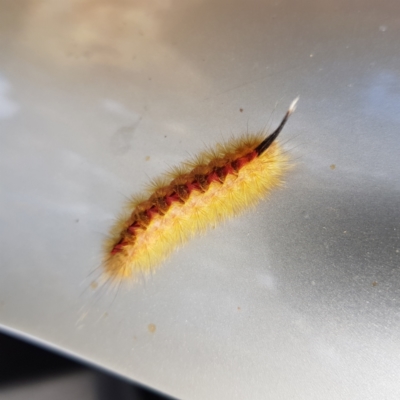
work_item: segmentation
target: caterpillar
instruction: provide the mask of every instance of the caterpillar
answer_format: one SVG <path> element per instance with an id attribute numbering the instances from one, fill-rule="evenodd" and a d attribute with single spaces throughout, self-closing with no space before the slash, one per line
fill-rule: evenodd
<path id="1" fill-rule="evenodd" d="M 283 152 L 276 139 L 296 107 L 298 97 L 292 103 L 277 129 L 266 137 L 264 131 L 257 134 L 248 134 L 223 144 L 218 145 L 213 149 L 202 153 L 193 160 L 184 163 L 154 182 L 145 195 L 134 198 L 128 205 L 129 216 L 123 218 L 115 224 L 105 245 L 103 263 L 106 275 L 110 278 L 118 278 L 137 277 L 141 274 L 150 272 L 159 264 L 179 245 L 218 222 L 240 213 L 250 206 L 254 205 L 274 188 L 282 184 L 282 178 L 289 165 L 287 156 Z"/>

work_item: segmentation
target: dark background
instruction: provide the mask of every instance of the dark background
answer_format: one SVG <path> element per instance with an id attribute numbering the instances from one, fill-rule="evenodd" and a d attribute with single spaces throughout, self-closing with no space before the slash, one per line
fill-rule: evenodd
<path id="1" fill-rule="evenodd" d="M 87 398 L 105 400 L 109 399 L 122 400 L 163 400 L 171 398 L 104 372 L 83 365 L 77 362 L 2 333 L 0 333 L 0 399 L 55 399 L 72 399 Z"/>

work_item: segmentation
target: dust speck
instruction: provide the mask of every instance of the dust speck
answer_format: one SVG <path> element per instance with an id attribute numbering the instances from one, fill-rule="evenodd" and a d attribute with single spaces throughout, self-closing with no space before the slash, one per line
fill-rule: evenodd
<path id="1" fill-rule="evenodd" d="M 145 159 L 145 161 L 149 161 L 150 160 L 150 156 L 146 156 Z"/>
<path id="2" fill-rule="evenodd" d="M 241 307 L 237 307 L 237 310 L 240 311 L 241 309 Z"/>
<path id="3" fill-rule="evenodd" d="M 373 281 L 372 284 L 373 287 L 377 286 L 378 283 L 375 281 Z"/>
<path id="4" fill-rule="evenodd" d="M 243 112 L 243 108 L 240 108 L 240 112 Z"/>
<path id="5" fill-rule="evenodd" d="M 151 323 L 151 324 L 148 325 L 148 330 L 150 333 L 154 333 L 156 330 L 156 325 Z"/>
<path id="6" fill-rule="evenodd" d="M 96 289 L 98 287 L 98 283 L 95 281 L 93 281 L 90 285 L 92 289 Z"/>
<path id="7" fill-rule="evenodd" d="M 335 164 L 331 164 L 330 167 L 331 170 L 333 170 L 337 167 L 336 166 Z"/>

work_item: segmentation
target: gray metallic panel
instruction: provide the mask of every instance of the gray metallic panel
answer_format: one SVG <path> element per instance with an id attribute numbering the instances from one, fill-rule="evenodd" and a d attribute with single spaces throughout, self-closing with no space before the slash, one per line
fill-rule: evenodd
<path id="1" fill-rule="evenodd" d="M 5 331 L 13 332 L 183 399 L 400 399 L 400 161 L 400 78 L 400 4 L 397 0 L 341 1 L 113 1 L 76 0 L 67 2 L 0 1 L 0 261 L 0 323 Z M 102 240 L 127 197 L 140 190 L 146 182 L 166 169 L 231 134 L 276 125 L 293 98 L 300 94 L 300 103 L 280 138 L 297 165 L 287 176 L 286 185 L 254 209 L 196 239 L 174 254 L 153 276 L 135 285 L 122 285 L 118 292 L 94 290 L 91 283 L 98 273 L 88 275 L 100 265 Z"/>

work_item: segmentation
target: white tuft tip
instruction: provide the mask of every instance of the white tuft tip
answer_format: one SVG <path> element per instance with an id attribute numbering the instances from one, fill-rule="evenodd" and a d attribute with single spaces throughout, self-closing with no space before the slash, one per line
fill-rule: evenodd
<path id="1" fill-rule="evenodd" d="M 298 100 L 299 102 L 299 96 L 293 100 L 289 108 L 288 113 L 291 114 L 294 112 L 297 106 Z"/>

